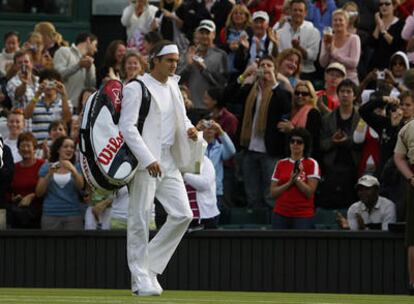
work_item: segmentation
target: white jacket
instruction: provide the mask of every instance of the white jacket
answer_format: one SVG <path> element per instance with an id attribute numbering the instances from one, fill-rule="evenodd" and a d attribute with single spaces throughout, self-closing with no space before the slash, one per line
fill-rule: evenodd
<path id="1" fill-rule="evenodd" d="M 156 161 L 160 161 L 161 151 L 161 115 L 160 108 L 161 104 L 160 97 L 156 89 L 152 84 L 153 82 L 152 78 L 148 73 L 138 78 L 143 81 L 151 94 L 151 102 L 149 112 L 144 124 L 142 135 L 138 132 L 136 124 L 138 120 L 139 110 L 141 106 L 142 93 L 141 86 L 138 82 L 131 82 L 124 87 L 119 127 L 123 135 L 125 142 L 138 161 L 138 170 L 144 170 L 147 166 Z M 176 125 L 175 140 L 171 150 L 176 164 L 178 168 L 186 166 L 190 158 L 190 151 L 189 140 L 187 134 L 187 130 L 193 126 L 186 115 L 183 98 L 178 86 L 178 80 L 174 77 L 170 77 L 166 83 L 170 87 L 173 98 L 173 102 L 177 120 Z"/>

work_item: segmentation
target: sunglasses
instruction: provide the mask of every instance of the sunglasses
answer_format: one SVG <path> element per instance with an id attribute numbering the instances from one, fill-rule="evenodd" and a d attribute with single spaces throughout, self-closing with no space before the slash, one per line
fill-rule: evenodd
<path id="1" fill-rule="evenodd" d="M 308 92 L 296 91 L 294 92 L 295 96 L 301 96 L 305 97 L 310 96 L 310 93 Z"/>
<path id="2" fill-rule="evenodd" d="M 290 142 L 290 144 L 296 144 L 300 145 L 304 144 L 303 140 L 299 139 L 291 139 Z"/>
<path id="3" fill-rule="evenodd" d="M 379 4 L 380 8 L 382 6 L 388 6 L 392 5 L 392 2 L 380 2 Z"/>

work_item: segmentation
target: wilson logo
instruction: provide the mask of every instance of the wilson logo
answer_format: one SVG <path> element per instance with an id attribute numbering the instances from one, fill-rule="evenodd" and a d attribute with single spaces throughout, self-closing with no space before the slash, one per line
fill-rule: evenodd
<path id="1" fill-rule="evenodd" d="M 122 135 L 120 131 L 117 137 L 112 137 L 108 140 L 108 144 L 102 150 L 99 154 L 98 157 L 98 162 L 104 165 L 109 165 L 118 151 L 119 151 L 121 147 L 124 142 L 123 136 Z"/>

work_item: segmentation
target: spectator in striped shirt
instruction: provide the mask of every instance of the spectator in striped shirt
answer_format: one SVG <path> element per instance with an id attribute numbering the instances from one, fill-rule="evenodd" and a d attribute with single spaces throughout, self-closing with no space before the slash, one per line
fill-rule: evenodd
<path id="1" fill-rule="evenodd" d="M 49 126 L 52 121 L 62 119 L 67 125 L 71 120 L 72 106 L 68 98 L 68 95 L 65 87 L 61 81 L 60 75 L 56 70 L 50 69 L 44 69 L 39 76 L 39 81 L 40 85 L 31 101 L 27 104 L 24 110 L 25 118 L 28 119 L 32 119 L 32 131 L 38 141 L 43 141 L 48 139 L 48 130 Z"/>

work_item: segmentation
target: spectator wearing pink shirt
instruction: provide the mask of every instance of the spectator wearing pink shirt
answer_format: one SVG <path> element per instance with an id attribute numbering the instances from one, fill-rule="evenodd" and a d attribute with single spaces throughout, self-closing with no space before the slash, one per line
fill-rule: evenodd
<path id="1" fill-rule="evenodd" d="M 333 12 L 332 17 L 333 35 L 324 30 L 324 34 L 319 61 L 322 67 L 325 67 L 333 62 L 339 62 L 345 66 L 348 78 L 352 80 L 357 84 L 359 84 L 357 69 L 361 52 L 361 44 L 359 35 L 348 33 L 349 13 L 342 9 L 338 9 Z"/>
<path id="2" fill-rule="evenodd" d="M 410 62 L 410 63 L 414 63 L 414 16 L 413 14 L 409 16 L 405 19 L 405 24 L 401 33 L 401 37 L 406 41 L 407 41 L 407 50 L 406 48 L 408 58 Z"/>

